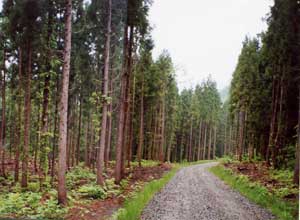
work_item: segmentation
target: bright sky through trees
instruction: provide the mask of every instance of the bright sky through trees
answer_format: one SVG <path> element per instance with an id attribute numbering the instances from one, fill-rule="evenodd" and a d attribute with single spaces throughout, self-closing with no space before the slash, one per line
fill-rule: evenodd
<path id="1" fill-rule="evenodd" d="M 158 56 L 163 49 L 167 49 L 170 53 L 173 60 L 178 69 L 176 73 L 180 90 L 194 86 L 211 73 L 213 79 L 217 81 L 218 88 L 221 89 L 230 84 L 231 77 L 236 65 L 238 56 L 241 50 L 242 42 L 246 35 L 254 36 L 267 28 L 266 22 L 263 19 L 269 11 L 270 6 L 273 4 L 273 0 L 230 0 L 226 1 L 218 0 L 155 0 L 150 11 L 150 21 L 154 28 L 152 33 L 156 46 L 153 55 Z"/>

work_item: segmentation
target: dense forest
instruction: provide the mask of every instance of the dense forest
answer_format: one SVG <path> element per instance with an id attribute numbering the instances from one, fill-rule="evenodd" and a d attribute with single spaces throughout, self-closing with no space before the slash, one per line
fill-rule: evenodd
<path id="1" fill-rule="evenodd" d="M 164 50 L 156 60 L 151 54 L 154 47 L 148 16 L 151 0 L 93 0 L 89 1 L 79 0 L 4 0 L 0 20 L 0 32 L 1 88 L 0 167 L 1 183 L 12 177 L 14 184 L 20 183 L 22 188 L 27 188 L 32 176 L 38 176 L 40 190 L 48 180 L 57 190 L 59 203 L 65 205 L 67 201 L 66 173 L 80 164 L 91 169 L 96 173 L 98 185 L 103 185 L 109 162 L 114 161 L 114 177 L 117 185 L 123 179 L 126 168 L 131 166 L 131 162 L 136 161 L 140 166 L 143 159 L 163 162 L 175 162 L 209 160 L 226 155 L 251 160 L 259 158 L 275 168 L 295 169 L 294 182 L 299 184 L 300 111 L 299 107 L 300 81 L 300 1 L 290 0 L 275 0 L 267 19 L 268 30 L 254 38 L 246 36 L 233 77 L 230 88 L 230 97 L 222 103 L 216 84 L 211 77 L 205 79 L 195 87 L 179 91 L 176 80 L 175 69 L 171 56 Z"/>

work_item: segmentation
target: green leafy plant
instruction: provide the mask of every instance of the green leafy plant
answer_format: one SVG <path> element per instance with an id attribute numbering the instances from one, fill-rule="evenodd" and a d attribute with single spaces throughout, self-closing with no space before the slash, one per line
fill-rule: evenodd
<path id="1" fill-rule="evenodd" d="M 82 196 L 95 199 L 105 199 L 107 196 L 107 192 L 101 187 L 97 185 L 82 185 L 78 190 L 78 191 Z"/>

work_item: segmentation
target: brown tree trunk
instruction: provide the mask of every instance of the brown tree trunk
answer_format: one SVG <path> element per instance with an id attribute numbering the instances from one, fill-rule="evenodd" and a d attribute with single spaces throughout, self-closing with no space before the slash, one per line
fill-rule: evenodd
<path id="1" fill-rule="evenodd" d="M 240 110 L 239 115 L 239 132 L 238 153 L 238 160 L 241 161 L 242 159 L 243 151 L 244 135 L 244 130 L 245 116 L 245 112 L 244 110 Z"/>
<path id="2" fill-rule="evenodd" d="M 28 50 L 27 72 L 26 82 L 25 93 L 24 114 L 24 144 L 23 151 L 22 172 L 22 176 L 21 185 L 23 188 L 27 187 L 28 166 L 28 162 L 30 138 L 30 123 L 31 103 L 31 75 L 32 55 L 32 51 L 31 42 L 29 41 L 27 46 L 28 46 L 27 50 Z"/>
<path id="3" fill-rule="evenodd" d="M 59 204 L 66 205 L 67 203 L 67 195 L 65 179 L 66 169 L 66 156 L 67 134 L 67 130 L 68 108 L 68 93 L 69 81 L 70 67 L 71 49 L 72 17 L 72 0 L 66 0 L 65 24 L 65 36 L 64 45 L 63 64 L 62 87 L 59 106 L 59 113 L 60 118 L 59 123 L 59 141 L 58 145 L 59 149 L 58 160 L 58 200 Z"/>
<path id="4" fill-rule="evenodd" d="M 212 138 L 212 125 L 208 126 L 210 127 L 209 136 L 208 151 L 208 160 L 212 159 L 211 158 L 211 152 Z"/>
<path id="5" fill-rule="evenodd" d="M 128 52 L 128 46 L 129 48 L 128 39 L 128 27 L 129 26 L 125 25 L 124 38 L 124 53 L 123 70 L 121 81 L 121 91 L 119 103 L 119 112 L 118 119 L 117 132 L 116 153 L 116 157 L 115 178 L 115 182 L 119 184 L 122 178 L 122 168 L 123 153 L 124 131 L 125 120 L 126 108 L 126 100 L 127 102 L 126 91 L 128 86 L 127 84 L 128 70 L 127 72 Z"/>
<path id="6" fill-rule="evenodd" d="M 76 165 L 78 165 L 80 160 L 80 148 L 81 132 L 82 116 L 82 101 L 80 98 L 79 107 L 79 111 L 78 126 L 77 142 L 76 145 Z"/>
<path id="7" fill-rule="evenodd" d="M 215 159 L 216 153 L 216 146 L 217 132 L 217 128 L 215 125 L 214 130 L 214 135 L 213 150 L 213 159 Z"/>
<path id="8" fill-rule="evenodd" d="M 5 117 L 6 105 L 6 95 L 5 91 L 6 87 L 6 68 L 5 64 L 6 60 L 6 52 L 4 48 L 3 55 L 3 66 L 2 85 L 1 91 L 2 95 L 2 117 L 1 115 L 2 120 L 1 125 L 0 140 L 1 158 L 2 160 L 1 169 L 1 176 L 5 177 L 6 176 L 5 171 L 5 133 L 6 127 L 5 123 L 6 123 Z"/>
<path id="9" fill-rule="evenodd" d="M 103 173 L 104 161 L 104 154 L 106 143 L 107 120 L 108 114 L 108 104 L 107 100 L 108 92 L 109 69 L 110 63 L 109 65 L 110 57 L 110 46 L 111 24 L 111 8 L 112 0 L 108 0 L 108 14 L 107 29 L 105 46 L 104 63 L 104 71 L 103 88 L 103 92 L 102 94 L 104 98 L 102 104 L 102 113 L 101 128 L 100 139 L 99 150 L 99 154 L 97 160 L 97 184 L 102 185 L 103 185 L 104 181 Z"/>
<path id="10" fill-rule="evenodd" d="M 140 168 L 141 166 L 142 153 L 144 138 L 144 90 L 144 83 L 142 78 L 141 98 L 140 105 L 140 121 L 139 136 L 139 140 L 137 152 L 137 157 Z"/>
<path id="11" fill-rule="evenodd" d="M 200 120 L 199 131 L 198 147 L 197 150 L 197 161 L 200 160 L 201 145 L 201 141 L 202 129 L 202 120 Z"/>
<path id="12" fill-rule="evenodd" d="M 189 123 L 191 123 L 190 126 L 189 141 L 188 160 L 190 163 L 192 160 L 192 148 L 193 132 L 193 120 Z"/>
<path id="13" fill-rule="evenodd" d="M 298 122 L 297 139 L 298 139 L 297 143 L 296 152 L 296 159 L 295 163 L 294 172 L 293 183 L 299 185 L 299 164 L 300 148 L 300 84 L 299 86 L 299 95 L 298 100 L 299 104 L 298 115 Z"/>
<path id="14" fill-rule="evenodd" d="M 108 167 L 108 163 L 110 159 L 111 139 L 112 141 L 112 115 L 113 107 L 112 100 L 109 104 L 108 110 L 109 112 L 108 119 L 107 136 L 107 142 L 105 150 L 105 165 L 106 169 Z M 111 97 L 113 94 L 113 88 L 112 79 L 110 82 L 110 91 Z"/>
<path id="15" fill-rule="evenodd" d="M 165 98 L 164 96 L 161 104 L 162 105 L 161 114 L 161 124 L 160 129 L 161 129 L 160 134 L 160 138 L 159 155 L 159 159 L 162 164 L 164 161 L 164 144 L 165 128 Z"/>
<path id="16" fill-rule="evenodd" d="M 40 144 L 40 162 L 39 171 L 40 169 L 41 182 L 43 182 L 43 178 L 46 174 L 44 170 L 47 154 L 46 150 L 48 137 L 47 133 L 48 129 L 48 117 L 49 95 L 49 91 L 51 75 L 50 70 L 51 72 L 51 65 L 50 61 L 51 57 L 51 51 L 50 53 L 51 47 L 52 26 L 53 18 L 53 4 L 52 0 L 49 1 L 48 26 L 46 42 L 47 47 L 46 60 L 46 73 L 44 81 L 43 98 L 42 116 L 41 119 L 42 125 L 41 123 L 40 141 L 39 146 Z"/>
<path id="17" fill-rule="evenodd" d="M 21 134 L 22 114 L 22 97 L 21 99 L 22 93 L 22 70 L 23 66 L 22 51 L 21 47 L 18 48 L 19 55 L 18 66 L 18 74 L 19 78 L 18 87 L 18 96 L 17 100 L 18 102 L 17 109 L 18 115 L 17 132 L 15 132 L 16 136 L 15 147 L 15 159 L 14 170 L 15 168 L 14 177 L 14 181 L 15 183 L 18 182 L 19 178 L 19 162 L 20 150 L 21 138 Z"/>
<path id="18" fill-rule="evenodd" d="M 207 123 L 204 123 L 204 135 L 203 150 L 203 160 L 207 159 L 206 158 L 206 146 L 207 132 Z"/>

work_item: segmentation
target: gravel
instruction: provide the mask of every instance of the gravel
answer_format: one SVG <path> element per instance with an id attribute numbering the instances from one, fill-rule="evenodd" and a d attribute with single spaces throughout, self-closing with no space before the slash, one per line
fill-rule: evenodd
<path id="1" fill-rule="evenodd" d="M 274 217 L 266 210 L 253 203 L 232 189 L 207 170 L 211 166 L 218 165 L 214 161 L 213 163 L 209 163 L 191 166 L 180 169 L 166 186 L 161 191 L 157 193 L 144 210 L 141 219 L 144 220 L 214 220 L 263 220 L 274 219 Z"/>

